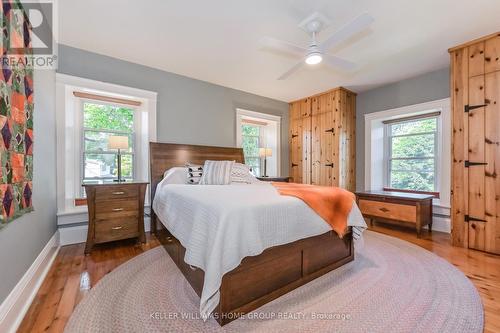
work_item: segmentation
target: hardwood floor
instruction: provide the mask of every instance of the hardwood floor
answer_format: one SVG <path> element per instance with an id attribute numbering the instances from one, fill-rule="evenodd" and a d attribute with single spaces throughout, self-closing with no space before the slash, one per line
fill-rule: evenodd
<path id="1" fill-rule="evenodd" d="M 159 245 L 159 242 L 148 234 L 146 244 L 137 245 L 135 241 L 122 241 L 109 244 L 97 245 L 89 257 L 84 255 L 84 244 L 73 245 L 62 247 L 54 263 L 21 324 L 18 332 L 62 332 L 74 308 L 91 288 L 104 276 L 116 267 L 135 256 Z M 436 232 L 430 234 L 426 231 L 422 231 L 422 238 L 418 239 L 413 229 L 400 227 L 392 225 L 376 224 L 372 230 L 400 238 L 418 245 L 446 259 L 467 275 L 475 285 L 481 296 L 485 311 L 485 333 L 500 332 L 500 256 L 491 255 L 481 252 L 451 246 L 451 237 L 447 234 Z"/>
<path id="2" fill-rule="evenodd" d="M 85 243 L 62 247 L 49 272 L 19 328 L 17 332 L 62 332 L 74 308 L 91 288 L 105 275 L 124 262 L 148 250 L 160 245 L 157 239 L 148 233 L 145 244 L 138 244 L 134 239 L 96 245 L 90 255 L 84 256 Z"/>

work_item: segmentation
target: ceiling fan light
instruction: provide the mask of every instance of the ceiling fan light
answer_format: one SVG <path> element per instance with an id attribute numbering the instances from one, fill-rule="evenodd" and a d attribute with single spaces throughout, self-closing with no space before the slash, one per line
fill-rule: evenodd
<path id="1" fill-rule="evenodd" d="M 319 53 L 314 52 L 316 53 L 311 53 L 306 57 L 305 62 L 310 65 L 312 65 L 319 64 L 322 60 L 322 55 Z"/>

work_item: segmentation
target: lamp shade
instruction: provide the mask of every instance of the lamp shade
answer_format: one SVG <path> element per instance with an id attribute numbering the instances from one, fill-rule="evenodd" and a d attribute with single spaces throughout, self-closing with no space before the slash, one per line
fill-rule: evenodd
<path id="1" fill-rule="evenodd" d="M 108 149 L 128 149 L 129 147 L 129 138 L 126 136 L 109 136 L 108 139 Z"/>
<path id="2" fill-rule="evenodd" d="M 272 149 L 270 148 L 259 148 L 259 157 L 268 157 L 272 156 Z"/>

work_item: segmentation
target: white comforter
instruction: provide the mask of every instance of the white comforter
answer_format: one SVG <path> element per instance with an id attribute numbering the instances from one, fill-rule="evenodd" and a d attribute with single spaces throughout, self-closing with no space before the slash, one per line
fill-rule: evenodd
<path id="1" fill-rule="evenodd" d="M 168 184 L 164 181 L 158 185 L 152 207 L 162 223 L 181 243 L 186 249 L 184 261 L 188 264 L 202 269 L 205 273 L 200 305 L 200 314 L 206 320 L 219 302 L 219 290 L 223 275 L 237 267 L 244 257 L 258 255 L 268 248 L 292 242 L 301 239 L 322 234 L 331 230 L 330 226 L 308 206 L 298 198 L 280 195 L 271 184 L 263 182 L 253 184 L 217 185 L 198 185 Z M 348 225 L 355 227 L 358 234 L 367 228 L 358 206 L 354 204 L 348 219 Z"/>

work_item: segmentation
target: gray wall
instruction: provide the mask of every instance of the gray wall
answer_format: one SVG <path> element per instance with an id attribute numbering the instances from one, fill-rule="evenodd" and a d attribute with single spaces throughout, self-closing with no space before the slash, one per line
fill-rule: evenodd
<path id="1" fill-rule="evenodd" d="M 0 230 L 0 303 L 4 300 L 34 261 L 48 241 L 56 231 L 56 136 L 55 113 L 55 71 L 42 70 L 34 72 L 34 134 L 35 140 L 34 147 L 33 204 L 35 210 L 11 222 Z"/>
<path id="2" fill-rule="evenodd" d="M 358 190 L 364 189 L 364 169 L 365 163 L 364 158 L 365 132 L 364 115 L 375 112 L 380 111 L 446 98 L 450 96 L 449 83 L 449 67 L 439 70 L 390 84 L 358 94 L 357 98 L 356 123 L 356 186 Z"/>
<path id="3" fill-rule="evenodd" d="M 220 146 L 236 146 L 236 108 L 241 108 L 281 116 L 281 140 L 282 144 L 281 159 L 282 175 L 288 175 L 288 104 L 283 102 L 232 89 L 148 67 L 97 54 L 63 45 L 59 45 L 59 61 L 58 72 L 62 73 L 122 85 L 158 92 L 157 119 L 157 141 L 166 142 L 211 145 Z"/>

